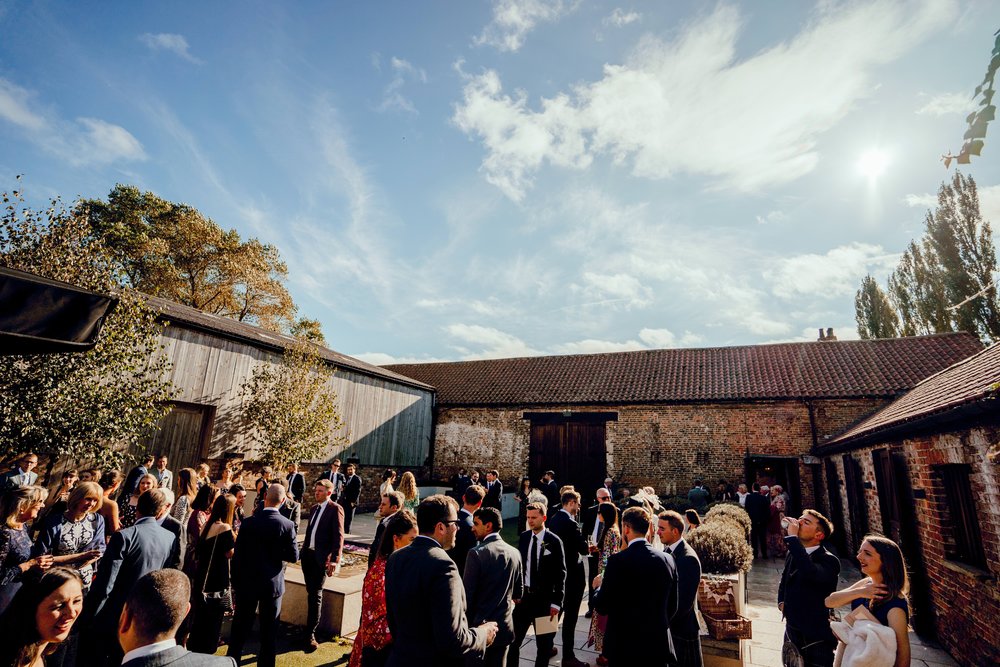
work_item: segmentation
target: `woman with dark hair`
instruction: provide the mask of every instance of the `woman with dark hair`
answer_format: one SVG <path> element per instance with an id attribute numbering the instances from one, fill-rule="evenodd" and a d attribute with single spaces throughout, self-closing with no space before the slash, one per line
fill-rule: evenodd
<path id="1" fill-rule="evenodd" d="M 103 554 L 106 547 L 103 517 L 97 513 L 103 501 L 103 489 L 96 482 L 81 482 L 72 491 L 68 500 L 67 509 L 62 515 L 54 515 L 46 518 L 32 551 L 33 558 L 51 553 L 53 565 L 62 565 L 75 568 L 82 581 L 84 592 L 88 591 L 95 572 L 95 564 Z"/>
<path id="2" fill-rule="evenodd" d="M 684 516 L 687 524 L 687 531 L 689 532 L 698 528 L 701 524 L 701 518 L 697 511 L 693 509 L 687 509 Z"/>
<path id="3" fill-rule="evenodd" d="M 530 502 L 529 497 L 532 489 L 531 482 L 529 477 L 523 477 L 514 498 L 519 502 L 518 527 L 518 534 L 523 533 L 526 529 L 526 515 L 527 507 Z"/>
<path id="4" fill-rule="evenodd" d="M 231 602 L 230 560 L 234 554 L 235 538 L 232 527 L 235 508 L 235 498 L 227 494 L 216 497 L 197 546 L 197 571 L 192 583 L 193 620 L 187 646 L 189 650 L 213 655 L 218 648 L 224 616 L 227 610 L 224 602 L 227 598 Z"/>
<path id="5" fill-rule="evenodd" d="M 191 506 L 191 511 L 186 525 L 187 537 L 187 542 L 183 566 L 183 570 L 193 581 L 197 570 L 197 547 L 199 540 L 206 525 L 219 492 L 214 485 L 209 484 L 200 487 Z"/>
<path id="6" fill-rule="evenodd" d="M 27 486 L 8 490 L 0 496 L 0 614 L 4 611 L 29 575 L 42 572 L 51 565 L 52 557 L 48 555 L 31 558 L 31 541 L 27 525 L 36 519 L 48 494 L 47 490 L 39 486 Z"/>
<path id="7" fill-rule="evenodd" d="M 174 503 L 170 511 L 171 516 L 177 520 L 183 526 L 185 526 L 190 512 L 190 506 L 197 494 L 198 489 L 195 469 L 187 468 L 182 468 L 178 473 L 178 484 L 177 495 Z"/>
<path id="8" fill-rule="evenodd" d="M 68 637 L 75 621 L 82 609 L 84 593 L 81 580 L 78 573 L 72 569 L 64 567 L 53 567 L 45 572 L 38 580 L 25 585 L 18 592 L 7 611 L 0 618 L 0 627 L 4 628 L 5 639 L 0 644 L 0 665 L 16 667 L 44 667 L 43 656 L 53 650 L 49 645 L 61 643 Z"/>
<path id="9" fill-rule="evenodd" d="M 899 546 L 893 541 L 883 536 L 870 534 L 865 537 L 857 555 L 861 571 L 867 576 L 846 589 L 830 594 L 825 601 L 827 608 L 837 608 L 850 602 L 852 610 L 864 605 L 882 625 L 892 629 L 896 637 L 896 653 L 894 666 L 899 667 L 910 665 L 911 650 L 908 633 L 908 623 L 909 613 L 907 597 L 909 585 L 905 563 Z"/>
<path id="10" fill-rule="evenodd" d="M 385 569 L 387 560 L 393 552 L 410 544 L 417 535 L 417 524 L 415 515 L 409 510 L 402 509 L 389 518 L 374 562 L 365 575 L 362 594 L 361 622 L 351 653 L 349 667 L 379 667 L 385 664 L 392 639 L 388 628 L 385 595 Z"/>
<path id="11" fill-rule="evenodd" d="M 394 485 L 396 478 L 396 472 L 391 469 L 387 469 L 383 472 L 382 479 L 382 483 L 380 486 L 380 493 L 379 497 L 386 494 L 394 491 Z"/>
<path id="12" fill-rule="evenodd" d="M 111 535 L 121 529 L 118 503 L 112 497 L 118 490 L 124 478 L 120 471 L 109 471 L 100 477 L 99 484 L 103 491 L 103 501 L 98 512 L 104 520 L 106 540 L 110 540 Z"/>
<path id="13" fill-rule="evenodd" d="M 600 542 L 598 546 L 600 558 L 597 576 L 603 576 L 609 557 L 620 551 L 622 547 L 622 537 L 618 523 L 618 510 L 612 502 L 598 504 L 598 521 L 604 525 Z M 603 645 L 607 623 L 607 616 L 594 611 L 587 645 L 593 645 L 595 651 L 599 653 L 597 664 L 601 666 L 607 665 L 607 660 L 603 655 Z"/>
<path id="14" fill-rule="evenodd" d="M 272 481 L 273 472 L 272 468 L 268 466 L 263 466 L 260 471 L 259 477 L 255 480 L 254 485 L 256 496 L 254 500 L 253 511 L 255 514 L 263 509 L 266 492 Z"/>
<path id="15" fill-rule="evenodd" d="M 140 477 L 132 494 L 128 497 L 127 502 L 119 505 L 120 528 L 127 528 L 133 526 L 137 519 L 136 510 L 139 497 L 147 491 L 158 487 L 158 482 L 155 476 L 151 472 Z"/>
<path id="16" fill-rule="evenodd" d="M 68 501 L 69 495 L 79 480 L 78 470 L 72 469 L 66 471 L 62 474 L 60 486 L 54 494 L 50 494 L 46 502 L 46 507 L 45 516 L 53 514 L 60 514 L 64 512 Z"/>

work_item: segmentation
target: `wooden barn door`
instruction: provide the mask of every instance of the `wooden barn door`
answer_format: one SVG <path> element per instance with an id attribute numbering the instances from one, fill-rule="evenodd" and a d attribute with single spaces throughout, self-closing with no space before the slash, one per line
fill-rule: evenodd
<path id="1" fill-rule="evenodd" d="M 155 433 L 137 448 L 139 452 L 150 452 L 156 455 L 166 454 L 168 458 L 168 468 L 173 471 L 175 480 L 178 471 L 182 468 L 196 466 L 207 454 L 215 411 L 213 406 L 176 402 L 171 404 L 171 410 L 161 419 Z"/>
<path id="2" fill-rule="evenodd" d="M 830 518 L 834 525 L 833 543 L 841 557 L 851 557 L 847 546 L 843 506 L 841 494 L 841 482 L 835 462 L 831 459 L 826 459 L 825 463 L 827 490 L 831 515 Z"/>
<path id="3" fill-rule="evenodd" d="M 525 418 L 531 420 L 529 456 L 529 475 L 534 486 L 546 470 L 554 470 L 558 486 L 572 484 L 582 494 L 585 503 L 593 501 L 596 489 L 603 484 L 607 469 L 607 463 L 605 439 L 607 422 L 617 417 L 616 413 L 584 413 L 565 417 L 560 413 L 526 413 Z"/>

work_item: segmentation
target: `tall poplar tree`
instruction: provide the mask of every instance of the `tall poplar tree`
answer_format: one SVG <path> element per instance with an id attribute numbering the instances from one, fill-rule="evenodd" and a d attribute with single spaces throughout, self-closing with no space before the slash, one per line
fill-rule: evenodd
<path id="1" fill-rule="evenodd" d="M 868 274 L 863 280 L 861 288 L 857 292 L 855 300 L 856 314 L 859 335 L 863 339 L 893 338 L 899 336 L 899 319 L 888 298 L 875 279 Z"/>

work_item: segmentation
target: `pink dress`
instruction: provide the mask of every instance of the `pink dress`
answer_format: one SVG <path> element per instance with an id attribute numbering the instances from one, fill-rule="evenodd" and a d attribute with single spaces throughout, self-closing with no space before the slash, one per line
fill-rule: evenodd
<path id="1" fill-rule="evenodd" d="M 364 648 L 369 647 L 377 651 L 382 650 L 390 644 L 392 640 L 388 627 L 385 594 L 385 571 L 387 559 L 380 554 L 365 575 L 362 593 L 362 605 L 360 625 L 351 653 L 348 667 L 360 667 Z"/>

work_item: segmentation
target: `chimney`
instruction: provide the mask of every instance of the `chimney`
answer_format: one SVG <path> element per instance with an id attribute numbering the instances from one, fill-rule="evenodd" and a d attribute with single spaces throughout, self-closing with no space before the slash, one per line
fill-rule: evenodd
<path id="1" fill-rule="evenodd" d="M 823 329 L 819 327 L 819 336 L 817 340 L 826 342 L 829 341 L 836 341 L 838 340 L 834 333 L 834 329 L 832 328 L 827 328 L 825 334 Z"/>

